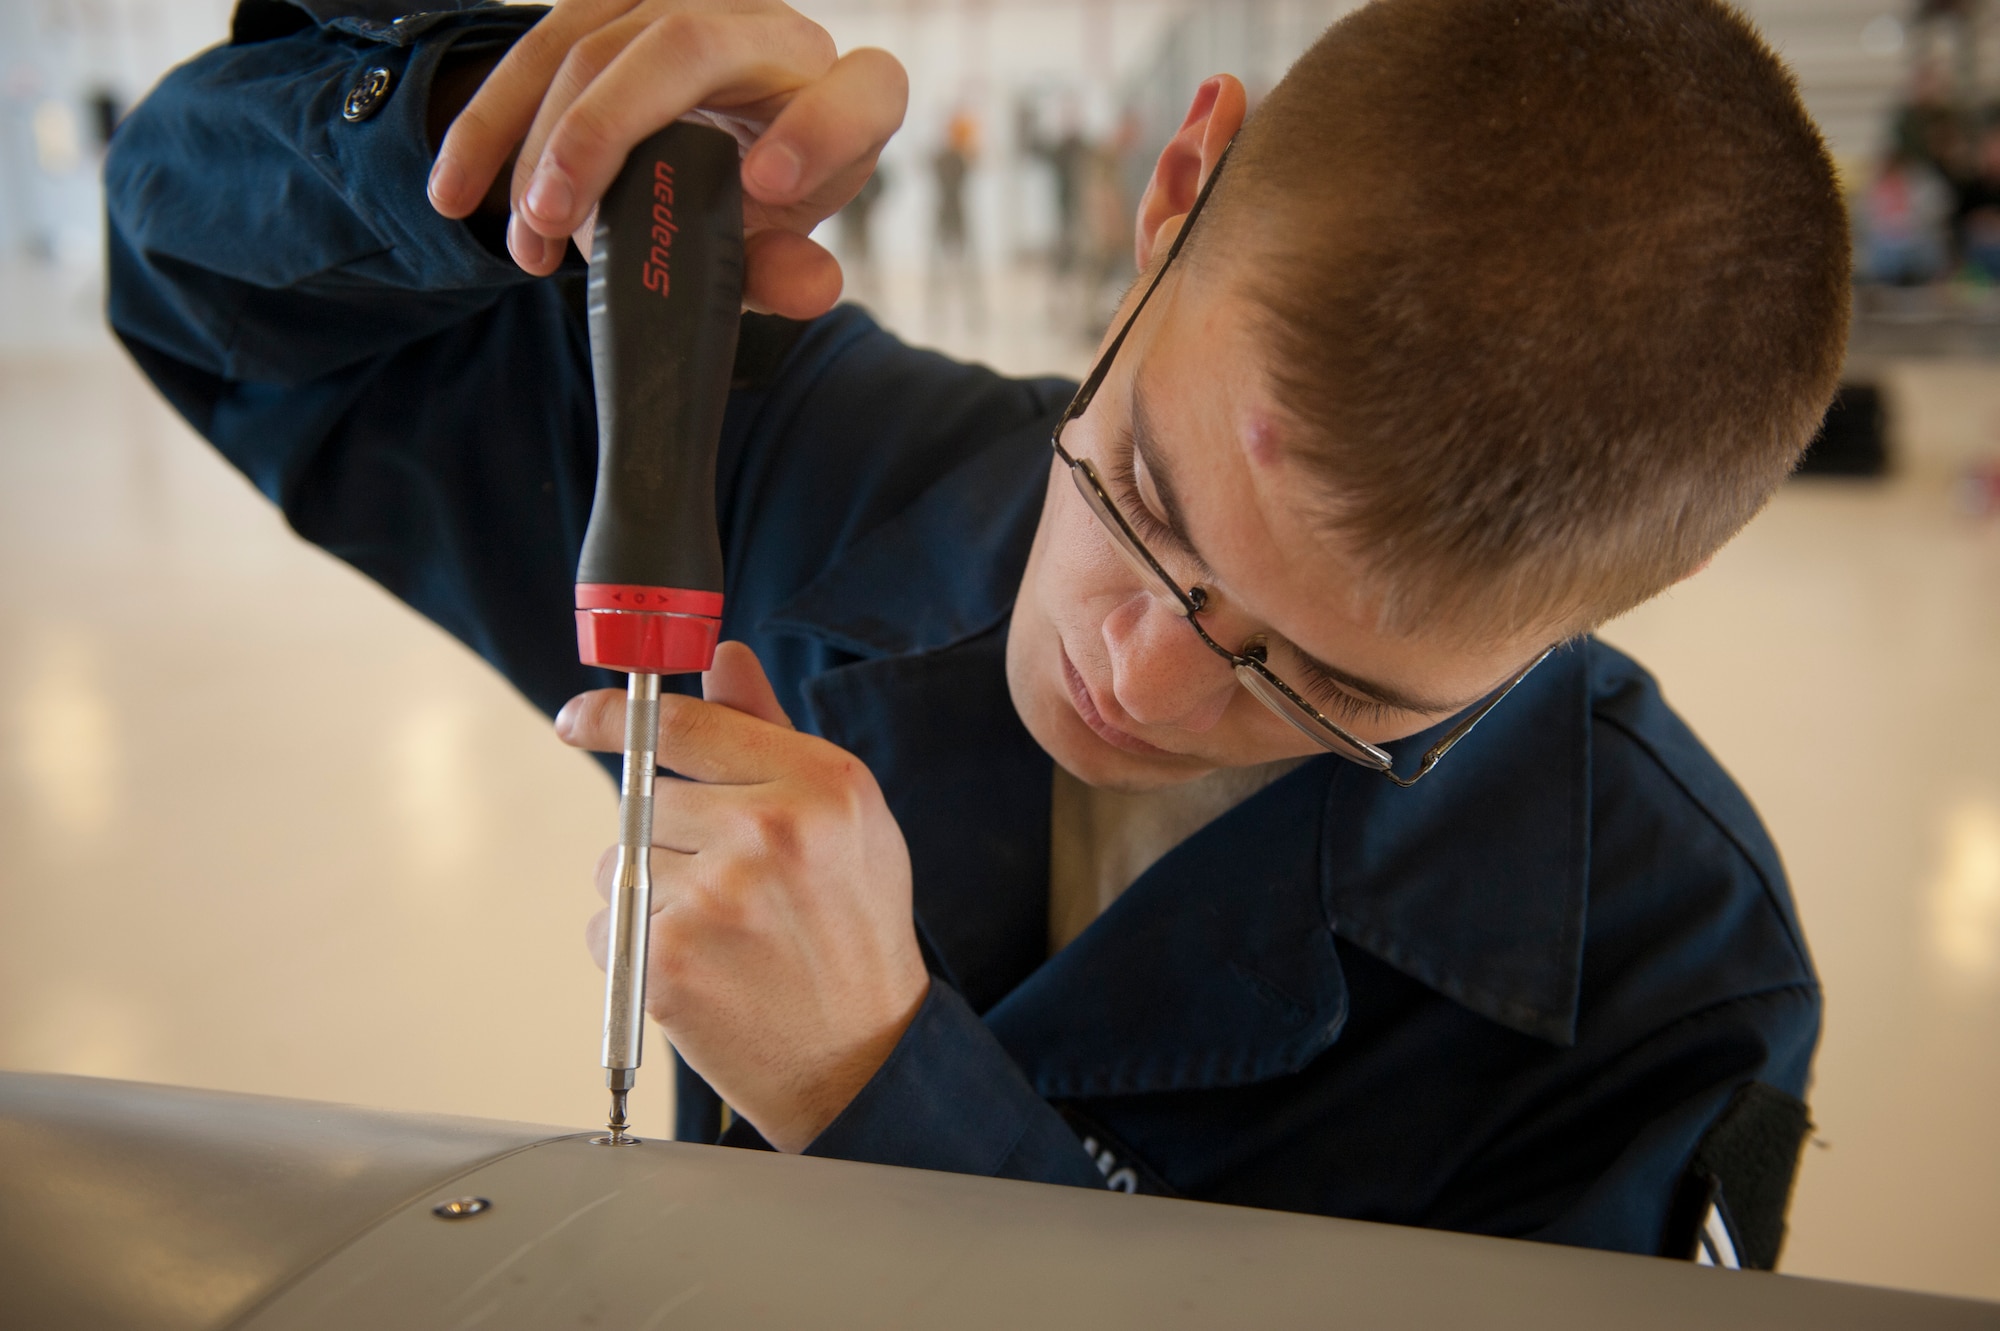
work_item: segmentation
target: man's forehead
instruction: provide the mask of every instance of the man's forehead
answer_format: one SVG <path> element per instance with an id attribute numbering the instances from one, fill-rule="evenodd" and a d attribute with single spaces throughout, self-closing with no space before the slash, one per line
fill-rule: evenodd
<path id="1" fill-rule="evenodd" d="M 1319 515 L 1295 460 L 1281 447 L 1283 428 L 1264 381 L 1259 341 L 1248 335 L 1247 321 L 1211 283 L 1189 282 L 1171 290 L 1160 324 L 1137 350 L 1128 394 L 1133 448 L 1178 531 L 1211 568 L 1219 588 L 1247 606 L 1261 599 L 1254 589 L 1284 585 L 1283 570 L 1325 570 L 1311 608 L 1314 618 L 1356 599 L 1353 580 L 1330 576 L 1352 558 Z"/>
<path id="2" fill-rule="evenodd" d="M 1250 336 L 1246 314 L 1213 282 L 1190 281 L 1171 285 L 1158 324 L 1136 350 L 1129 388 L 1129 411 L 1134 448 L 1180 533 L 1213 570 L 1220 590 L 1245 598 L 1251 584 L 1270 585 L 1270 576 L 1288 558 L 1330 568 L 1344 562 L 1325 523 L 1311 520 L 1304 487 L 1291 483 L 1296 464 L 1278 445 L 1282 435 L 1264 378 L 1259 340 Z M 1316 602 L 1337 599 L 1330 584 Z"/>
<path id="3" fill-rule="evenodd" d="M 1234 434 L 1233 412 L 1174 411 L 1171 404 L 1193 384 L 1175 375 L 1163 386 L 1142 365 L 1131 390 L 1131 432 L 1137 474 L 1143 476 L 1167 523 L 1180 537 L 1201 578 L 1241 611 L 1331 667 L 1335 645 L 1351 638 L 1362 612 L 1351 581 L 1337 576 L 1343 560 L 1326 547 L 1327 537 L 1295 512 L 1301 500 L 1279 477 L 1260 485 Z"/>

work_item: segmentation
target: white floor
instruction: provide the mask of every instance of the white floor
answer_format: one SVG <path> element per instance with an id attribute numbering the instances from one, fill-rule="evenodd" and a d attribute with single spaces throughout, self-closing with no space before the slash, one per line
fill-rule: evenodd
<path id="1" fill-rule="evenodd" d="M 1652 667 L 1667 694 L 1756 801 L 1784 855 L 1827 992 L 1827 1019 L 1812 1099 L 1817 1128 L 1794 1200 L 1788 1271 L 2000 1297 L 2000 1139 L 1993 1130 L 2000 1091 L 2000 527 L 1979 528 L 1954 513 L 1938 480 L 1914 477 L 1883 488 L 1798 482 L 1697 580 L 1609 628 L 1605 636 Z"/>
<path id="2" fill-rule="evenodd" d="M 600 982 L 581 945 L 590 864 L 613 832 L 612 790 L 597 769 L 557 744 L 534 713 L 470 655 L 356 575 L 294 540 L 262 500 L 190 435 L 101 337 L 75 336 L 59 350 L 0 353 L 0 1064 L 581 1125 L 603 1108 L 596 1052 Z M 1758 802 L 1786 855 L 1830 997 L 1813 1107 L 1819 1126 L 1798 1187 L 1788 1271 L 2000 1298 L 2000 772 L 2000 524 L 1978 525 L 1951 510 L 1943 458 L 2000 447 L 2000 366 L 1907 365 L 1889 375 L 1918 464 L 1887 486 L 1796 484 L 1701 578 L 1608 631 L 1643 660 Z M 1078 368 L 1074 340 L 1040 334 L 1046 294 L 1025 279 L 995 284 L 986 332 L 946 319 L 938 332 L 1009 369 Z M 635 1106 L 646 1131 L 666 1130 L 666 1083 L 658 1045 Z M 885 303 L 909 311 L 921 288 L 905 277 Z"/>

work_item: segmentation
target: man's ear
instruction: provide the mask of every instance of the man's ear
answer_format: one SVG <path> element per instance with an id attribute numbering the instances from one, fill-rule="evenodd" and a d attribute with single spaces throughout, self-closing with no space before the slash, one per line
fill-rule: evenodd
<path id="1" fill-rule="evenodd" d="M 1182 126 L 1161 154 L 1141 200 L 1137 214 L 1135 254 L 1140 271 L 1145 271 L 1158 247 L 1171 242 L 1180 222 L 1192 207 L 1202 185 L 1247 116 L 1247 97 L 1241 82 L 1232 75 L 1222 74 L 1211 77 L 1198 88 Z"/>

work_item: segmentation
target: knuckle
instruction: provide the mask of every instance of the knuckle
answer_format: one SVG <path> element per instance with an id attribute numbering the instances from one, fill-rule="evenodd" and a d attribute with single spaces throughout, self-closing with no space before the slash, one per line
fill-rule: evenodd
<path id="1" fill-rule="evenodd" d="M 856 63 L 866 74 L 870 84 L 900 103 L 907 102 L 909 83 L 908 71 L 901 61 L 891 53 L 881 48 L 866 48 L 852 53 Z"/>
<path id="2" fill-rule="evenodd" d="M 586 85 L 607 67 L 622 48 L 624 39 L 616 32 L 601 29 L 590 34 L 575 44 L 565 57 L 559 79 L 568 81 L 579 89 Z"/>
<path id="3" fill-rule="evenodd" d="M 787 863 L 799 860 L 803 850 L 803 839 L 797 818 L 790 810 L 781 807 L 759 806 L 745 813 L 748 839 L 761 859 Z"/>
<path id="4" fill-rule="evenodd" d="M 541 105 L 543 115 L 569 108 L 589 84 L 593 75 L 586 67 L 587 57 L 574 49 L 553 73 Z"/>
<path id="5" fill-rule="evenodd" d="M 545 154 L 565 164 L 596 155 L 607 145 L 611 138 L 610 127 L 602 112 L 588 100 L 579 100 L 571 105 L 563 114 L 545 149 Z"/>
<path id="6" fill-rule="evenodd" d="M 649 979 L 668 989 L 682 989 L 690 979 L 694 962 L 693 949 L 689 948 L 683 917 L 677 914 L 656 916 L 649 941 Z"/>
<path id="7" fill-rule="evenodd" d="M 456 116 L 447 132 L 446 139 L 452 148 L 460 151 L 482 149 L 486 143 L 499 137 L 499 131 L 488 109 L 486 96 L 484 92 L 475 95 Z"/>
<path id="8" fill-rule="evenodd" d="M 546 71 L 558 64 L 571 46 L 575 37 L 575 25 L 559 21 L 558 14 L 554 12 L 530 28 L 515 44 L 507 58 L 530 71 Z"/>
<path id="9" fill-rule="evenodd" d="M 696 67 L 704 67 L 712 63 L 719 53 L 718 35 L 712 22 L 704 16 L 680 12 L 663 15 L 647 27 L 643 38 L 653 50 L 677 62 Z"/>
<path id="10" fill-rule="evenodd" d="M 679 695 L 668 695 L 663 691 L 660 700 L 657 743 L 660 765 L 671 768 L 669 756 L 673 749 L 684 737 L 687 732 L 686 710 Z"/>
<path id="11" fill-rule="evenodd" d="M 685 994 L 687 981 L 682 975 L 668 973 L 667 964 L 664 960 L 661 964 L 649 966 L 645 1005 L 646 1014 L 655 1022 L 671 1030 L 678 1017 L 686 1010 Z"/>
<path id="12" fill-rule="evenodd" d="M 830 761 L 824 779 L 825 787 L 840 815 L 849 820 L 859 819 L 870 807 L 875 795 L 875 782 L 866 765 L 854 756 L 843 751 L 838 751 Z"/>
<path id="13" fill-rule="evenodd" d="M 800 16 L 805 28 L 802 46 L 823 72 L 838 61 L 838 48 L 830 33 L 822 25 Z"/>
<path id="14" fill-rule="evenodd" d="M 590 696 L 586 714 L 590 731 L 603 735 L 615 735 L 622 728 L 623 700 L 614 691 L 604 690 Z"/>
<path id="15" fill-rule="evenodd" d="M 847 784 L 839 788 L 838 812 L 843 825 L 849 827 L 860 827 L 867 823 L 874 808 L 874 793 L 871 787 L 855 784 Z"/>
<path id="16" fill-rule="evenodd" d="M 528 28 L 515 42 L 504 59 L 518 65 L 532 66 L 559 50 L 559 23 L 551 20 L 554 12 L 550 16 Z"/>
<path id="17" fill-rule="evenodd" d="M 755 886 L 754 876 L 739 864 L 731 863 L 713 874 L 693 904 L 703 932 L 711 934 L 740 934 L 750 929 L 753 923 Z"/>
<path id="18" fill-rule="evenodd" d="M 659 747 L 664 756 L 699 739 L 703 725 L 703 708 L 692 700 L 679 695 L 667 696 L 663 694 L 661 701 Z"/>

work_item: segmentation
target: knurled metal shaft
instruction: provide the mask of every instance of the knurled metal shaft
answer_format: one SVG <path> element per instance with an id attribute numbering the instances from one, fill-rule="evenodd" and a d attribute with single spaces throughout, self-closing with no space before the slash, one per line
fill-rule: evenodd
<path id="1" fill-rule="evenodd" d="M 661 676 L 636 672 L 629 676 L 624 757 L 621 780 L 619 857 L 612 887 L 607 960 L 602 1060 L 613 1095 L 611 1134 L 614 1139 L 624 1137 L 625 1100 L 642 1059 L 647 941 L 651 891 L 650 860 Z"/>

